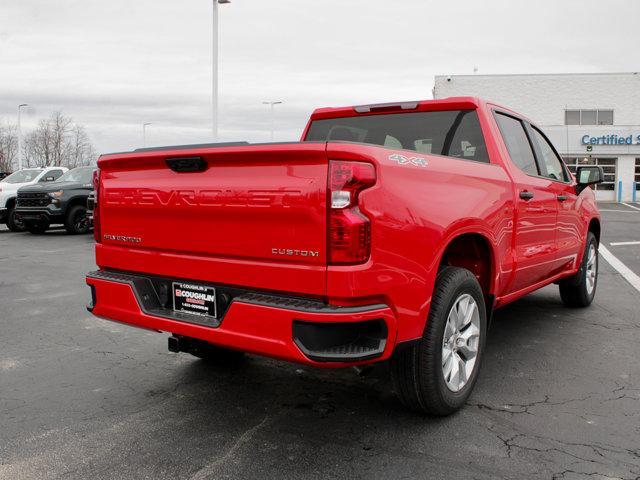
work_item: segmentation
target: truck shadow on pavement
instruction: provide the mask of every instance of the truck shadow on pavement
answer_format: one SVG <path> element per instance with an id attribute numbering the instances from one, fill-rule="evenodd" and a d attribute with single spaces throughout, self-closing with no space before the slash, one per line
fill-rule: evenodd
<path id="1" fill-rule="evenodd" d="M 183 365 L 176 371 L 175 380 L 180 385 L 171 387 L 173 379 L 167 378 L 168 390 L 178 391 L 195 402 L 188 409 L 201 408 L 202 420 L 222 415 L 229 416 L 234 411 L 241 411 L 243 415 L 282 415 L 290 425 L 296 418 L 301 427 L 311 420 L 333 420 L 337 426 L 356 421 L 375 422 L 390 418 L 396 423 L 417 424 L 419 429 L 455 422 L 458 415 L 446 418 L 430 417 L 406 411 L 391 391 L 391 382 L 387 364 L 380 364 L 369 375 L 361 376 L 353 369 L 321 370 L 248 355 L 243 361 L 234 365 L 216 364 L 193 358 L 185 354 L 178 354 L 177 360 Z M 548 343 L 557 337 L 558 319 L 567 312 L 558 300 L 550 296 L 540 298 L 526 298 L 497 312 L 489 335 L 480 378 L 466 408 L 460 415 L 468 416 L 479 398 L 489 397 L 489 401 L 499 404 L 509 403 L 515 388 L 500 390 L 505 379 L 511 377 L 521 380 L 535 377 L 540 373 L 541 359 L 549 357 L 549 349 L 557 350 L 561 345 Z M 501 398 L 503 392 L 508 394 Z"/>
<path id="2" fill-rule="evenodd" d="M 378 365 L 369 373 L 360 376 L 355 369 L 322 370 L 248 355 L 243 361 L 234 365 L 217 364 L 192 358 L 185 354 L 180 354 L 183 358 L 185 365 L 181 375 L 183 385 L 195 385 L 199 388 L 211 389 L 209 393 L 232 394 L 238 403 L 246 400 L 252 403 L 257 396 L 269 405 L 279 404 L 284 407 L 324 417 L 335 414 L 339 411 L 347 415 L 354 414 L 353 409 L 366 407 L 371 415 L 376 409 L 381 416 L 392 412 L 425 422 L 440 422 L 444 419 L 407 412 L 392 393 L 388 365 L 384 363 Z M 549 326 L 554 332 L 560 317 L 568 314 L 558 298 L 536 296 L 539 298 L 525 298 L 496 312 L 488 337 L 482 369 L 476 390 L 483 390 L 487 378 L 504 375 L 504 366 L 500 364 L 507 359 L 513 365 L 532 371 L 535 365 L 526 365 L 531 361 L 537 364 L 554 335 L 545 331 Z M 540 350 L 534 348 L 535 344 L 540 344 Z"/>
<path id="3" fill-rule="evenodd" d="M 334 416 L 351 416 L 365 408 L 369 416 L 399 415 L 409 420 L 436 424 L 448 420 L 407 412 L 392 392 L 388 365 L 383 363 L 375 367 L 371 373 L 361 376 L 354 369 L 322 370 L 248 355 L 244 360 L 234 365 L 217 364 L 193 358 L 185 354 L 178 354 L 183 367 L 178 374 L 181 387 L 209 400 L 214 412 L 219 412 L 215 397 L 232 397 L 235 405 L 248 409 L 281 407 L 319 418 Z M 525 298 L 496 312 L 488 337 L 480 378 L 470 399 L 471 405 L 479 394 L 483 396 L 496 387 L 495 382 L 508 376 L 512 370 L 517 377 L 536 376 L 540 369 L 542 359 L 549 359 L 549 353 L 563 348 L 563 340 L 559 335 L 566 326 L 581 321 L 580 311 L 567 310 L 553 295 L 536 294 Z M 507 399 L 500 400 L 500 391 L 493 391 L 492 396 L 497 403 L 504 403 Z"/>

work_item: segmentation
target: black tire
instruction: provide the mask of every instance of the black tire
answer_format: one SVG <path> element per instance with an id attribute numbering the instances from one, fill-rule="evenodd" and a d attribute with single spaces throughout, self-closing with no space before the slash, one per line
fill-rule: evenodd
<path id="1" fill-rule="evenodd" d="M 391 374 L 395 390 L 403 404 L 411 410 L 432 415 L 445 416 L 457 411 L 465 404 L 477 380 L 483 354 L 487 327 L 487 318 L 483 292 L 475 276 L 468 270 L 456 267 L 446 267 L 439 272 L 434 290 L 429 314 L 423 335 L 419 342 L 396 352 L 391 360 Z M 456 302 L 466 293 L 475 300 L 479 319 L 479 334 L 476 359 L 472 372 L 467 381 L 456 393 L 448 387 L 444 376 L 442 359 L 445 328 L 449 314 Z"/>
<path id="2" fill-rule="evenodd" d="M 9 208 L 7 215 L 7 219 L 6 223 L 9 230 L 13 232 L 22 232 L 26 230 L 24 223 L 16 219 L 15 216 L 16 215 L 15 208 Z"/>
<path id="3" fill-rule="evenodd" d="M 45 233 L 48 229 L 49 228 L 49 224 L 43 223 L 26 223 L 25 226 L 26 230 L 33 234 L 41 234 Z"/>
<path id="4" fill-rule="evenodd" d="M 66 231 L 70 234 L 83 234 L 89 232 L 89 226 L 86 217 L 86 208 L 80 205 L 72 206 L 67 213 L 65 220 L 65 227 Z"/>
<path id="5" fill-rule="evenodd" d="M 597 240 L 592 232 L 588 232 L 586 244 L 580 268 L 574 276 L 559 282 L 559 287 L 561 299 L 565 306 L 573 308 L 583 308 L 589 306 L 594 299 L 597 287 L 598 269 L 598 244 Z M 592 247 L 595 253 L 593 266 L 589 265 L 589 257 Z M 587 277 L 591 277 L 591 283 Z"/>

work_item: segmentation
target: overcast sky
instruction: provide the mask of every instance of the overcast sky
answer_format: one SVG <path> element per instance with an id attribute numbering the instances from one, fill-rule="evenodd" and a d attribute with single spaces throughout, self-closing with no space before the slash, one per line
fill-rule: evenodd
<path id="1" fill-rule="evenodd" d="M 640 0 L 453 0 L 232 0 L 231 4 L 221 6 L 221 88 L 220 135 L 223 140 L 269 141 L 269 113 L 262 100 L 279 100 L 285 103 L 276 107 L 276 140 L 297 140 L 309 114 L 315 107 L 430 98 L 434 74 L 471 74 L 475 65 L 481 74 L 634 71 L 640 70 Z M 156 145 L 210 141 L 211 49 L 211 0 L 2 0 L 0 7 L 0 119 L 14 122 L 18 103 L 29 103 L 34 109 L 23 118 L 26 129 L 58 109 L 85 126 L 98 152 L 118 151 L 142 146 L 142 122 L 153 122 L 148 129 L 148 144 Z"/>

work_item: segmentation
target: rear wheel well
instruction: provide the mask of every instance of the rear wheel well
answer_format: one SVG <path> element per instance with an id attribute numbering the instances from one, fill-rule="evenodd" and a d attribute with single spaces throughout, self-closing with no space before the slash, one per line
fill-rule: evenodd
<path id="1" fill-rule="evenodd" d="M 485 298 L 485 305 L 487 313 L 488 326 L 491 324 L 493 314 L 495 297 L 493 293 L 494 261 L 492 248 L 487 238 L 480 234 L 468 233 L 457 237 L 450 242 L 446 248 L 439 266 L 439 271 L 446 266 L 451 266 L 464 268 L 470 271 L 475 276 L 479 283 Z"/>
<path id="2" fill-rule="evenodd" d="M 601 229 L 600 221 L 596 218 L 595 218 L 591 220 L 589 224 L 588 231 L 592 232 L 594 235 L 598 244 L 600 243 L 600 239 Z"/>
<path id="3" fill-rule="evenodd" d="M 472 272 L 477 279 L 482 289 L 485 296 L 490 294 L 493 288 L 492 280 L 493 276 L 493 259 L 492 250 L 488 241 L 485 237 L 479 234 L 464 234 L 450 241 L 443 255 L 439 269 L 448 266 L 452 266 L 464 268 Z"/>

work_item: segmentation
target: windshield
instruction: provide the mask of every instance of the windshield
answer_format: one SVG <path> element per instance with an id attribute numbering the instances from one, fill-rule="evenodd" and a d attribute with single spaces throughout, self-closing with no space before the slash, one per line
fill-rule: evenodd
<path id="1" fill-rule="evenodd" d="M 348 141 L 378 145 L 394 149 L 410 150 L 425 154 L 443 155 L 488 163 L 489 161 L 485 143 L 476 110 L 455 110 L 369 115 L 319 120 L 313 121 L 304 141 Z"/>
<path id="2" fill-rule="evenodd" d="M 8 176 L 1 181 L 14 184 L 21 183 L 25 183 L 34 181 L 37 176 L 44 170 L 42 169 L 29 169 L 27 170 L 21 170 L 14 173 Z"/>
<path id="3" fill-rule="evenodd" d="M 80 183 L 87 184 L 92 182 L 92 175 L 95 167 L 80 167 L 68 171 L 61 176 L 57 181 L 60 182 L 76 182 Z"/>

